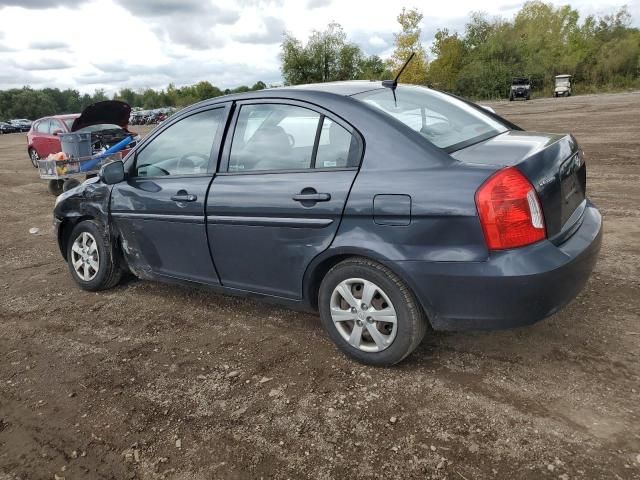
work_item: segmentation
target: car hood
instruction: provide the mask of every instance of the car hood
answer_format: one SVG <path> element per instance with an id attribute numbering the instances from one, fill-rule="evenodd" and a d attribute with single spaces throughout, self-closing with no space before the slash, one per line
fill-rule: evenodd
<path id="1" fill-rule="evenodd" d="M 115 100 L 96 102 L 84 109 L 79 117 L 75 119 L 71 128 L 72 132 L 89 126 L 101 124 L 115 124 L 125 129 L 128 124 L 131 111 L 130 105 L 124 102 Z"/>

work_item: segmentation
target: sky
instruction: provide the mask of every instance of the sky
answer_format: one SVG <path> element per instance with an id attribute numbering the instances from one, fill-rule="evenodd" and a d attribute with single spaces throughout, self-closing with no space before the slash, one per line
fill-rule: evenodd
<path id="1" fill-rule="evenodd" d="M 417 7 L 424 14 L 422 40 L 427 50 L 438 27 L 462 32 L 470 12 L 479 10 L 510 19 L 525 2 L 510 0 L 485 1 L 467 0 L 418 2 L 386 0 L 91 0 L 0 0 L 0 90 L 28 85 L 34 88 L 52 87 L 77 89 L 84 93 L 100 89 L 112 93 L 121 88 L 164 88 L 171 82 L 178 86 L 187 85 L 206 80 L 222 88 L 232 88 L 261 80 L 268 84 L 281 83 L 279 54 L 283 33 L 287 32 L 305 41 L 313 30 L 324 30 L 332 20 L 342 25 L 349 40 L 358 44 L 365 53 L 388 57 L 393 49 L 393 34 L 398 31 L 397 16 L 403 7 Z M 583 15 L 611 13 L 626 3 L 632 16 L 634 26 L 640 26 L 640 0 L 575 0 L 568 3 Z M 568 2 L 552 0 L 557 6 Z"/>

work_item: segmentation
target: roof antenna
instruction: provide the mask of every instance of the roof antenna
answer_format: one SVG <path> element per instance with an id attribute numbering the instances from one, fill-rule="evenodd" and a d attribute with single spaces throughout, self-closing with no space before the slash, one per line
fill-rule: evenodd
<path id="1" fill-rule="evenodd" d="M 395 106 L 397 107 L 396 92 L 396 88 L 398 84 L 398 80 L 401 75 L 409 63 L 415 55 L 415 52 L 411 52 L 409 57 L 403 65 L 400 70 L 396 76 L 393 80 L 382 80 L 382 86 L 391 89 L 393 93 L 394 101 Z"/>

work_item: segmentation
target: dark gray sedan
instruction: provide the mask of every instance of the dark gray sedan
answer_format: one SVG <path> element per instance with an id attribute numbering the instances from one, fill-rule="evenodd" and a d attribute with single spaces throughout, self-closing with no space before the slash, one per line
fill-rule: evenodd
<path id="1" fill-rule="evenodd" d="M 601 243 L 602 220 L 598 211 L 586 197 L 586 170 L 582 152 L 572 135 L 527 132 L 473 103 L 427 88 L 365 81 L 321 84 L 261 91 L 211 99 L 179 112 L 153 131 L 123 161 L 106 165 L 99 176 L 57 197 L 54 215 L 60 249 L 76 282 L 86 291 L 114 287 L 127 270 L 144 279 L 207 285 L 220 292 L 266 299 L 317 312 L 329 335 L 343 352 L 359 361 L 375 365 L 394 365 L 418 346 L 429 326 L 436 330 L 495 329 L 531 324 L 556 312 L 580 292 L 594 266 Z"/>

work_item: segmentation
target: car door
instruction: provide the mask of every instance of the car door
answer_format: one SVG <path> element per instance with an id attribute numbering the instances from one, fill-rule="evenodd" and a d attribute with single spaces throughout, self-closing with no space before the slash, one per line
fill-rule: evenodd
<path id="1" fill-rule="evenodd" d="M 51 153 L 52 153 L 49 141 L 50 123 L 50 119 L 46 118 L 39 121 L 34 128 L 35 134 L 32 141 L 33 147 L 41 158 L 45 158 Z"/>
<path id="2" fill-rule="evenodd" d="M 219 285 L 219 280 L 208 249 L 205 221 L 205 200 L 213 174 L 228 110 L 227 104 L 222 104 L 193 111 L 170 122 L 142 144 L 126 163 L 128 178 L 113 188 L 111 200 L 111 214 L 114 225 L 121 238 L 123 252 L 134 273 L 144 277 L 164 277 Z"/>
<path id="3" fill-rule="evenodd" d="M 237 103 L 231 123 L 233 130 L 227 136 L 219 171 L 212 184 L 207 203 L 207 226 L 211 251 L 223 286 L 287 298 L 301 298 L 303 273 L 313 258 L 329 247 L 338 228 L 346 200 L 358 169 L 363 149 L 362 138 L 350 125 L 333 117 L 330 113 L 305 103 L 261 100 Z"/>

